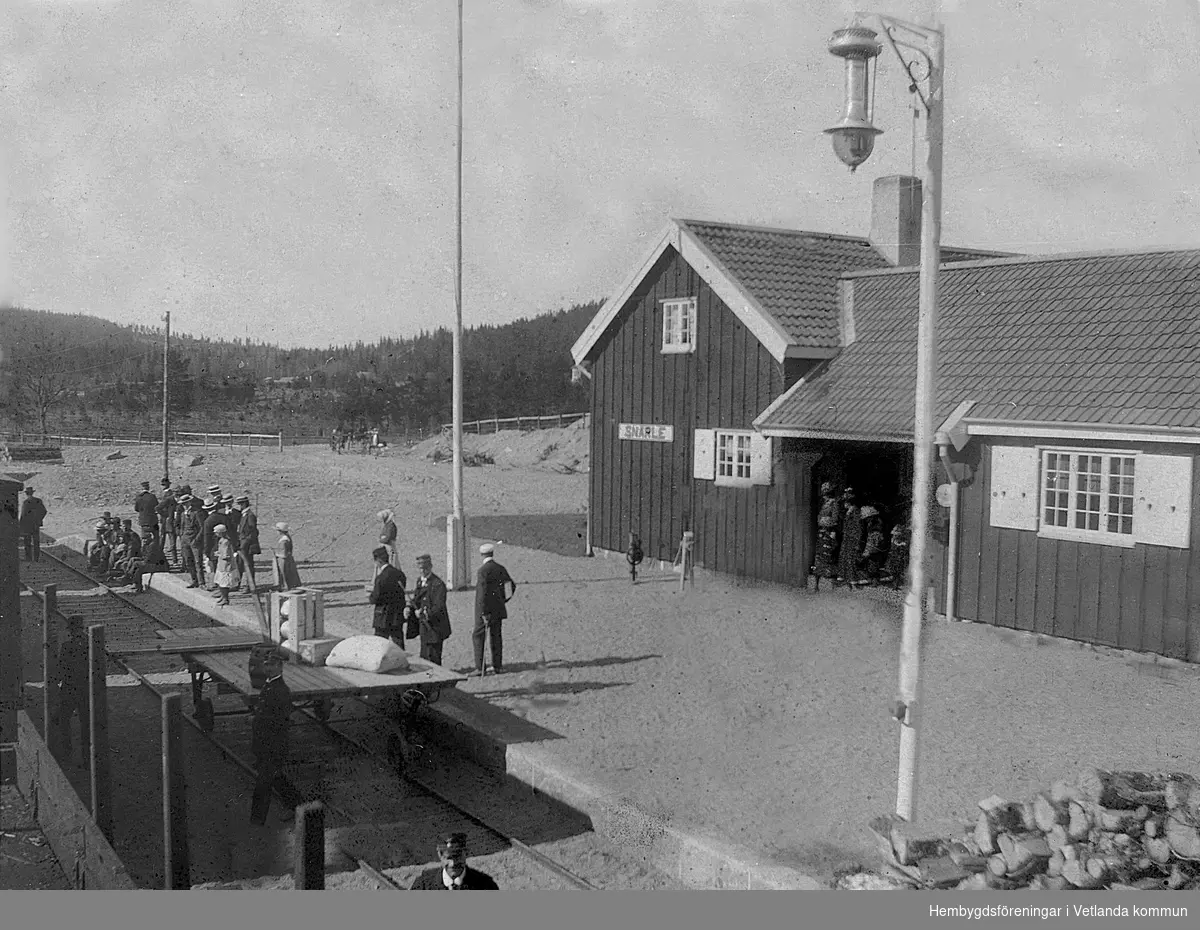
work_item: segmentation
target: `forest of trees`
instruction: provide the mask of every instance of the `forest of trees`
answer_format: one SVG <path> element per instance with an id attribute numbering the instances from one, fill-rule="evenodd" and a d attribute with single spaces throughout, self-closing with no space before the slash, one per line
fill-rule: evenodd
<path id="1" fill-rule="evenodd" d="M 291 349 L 240 339 L 225 341 L 172 332 L 168 360 L 168 402 L 174 428 L 312 435 L 339 425 L 348 428 L 379 426 L 386 433 L 431 430 L 452 417 L 452 334 L 447 328 L 414 336 L 332 347 Z M 158 428 L 161 422 L 163 353 L 163 329 L 121 325 L 92 316 L 0 307 L 0 430 L 34 432 Z M 597 301 L 511 323 L 466 329 L 463 336 L 464 420 L 577 412 L 588 409 L 588 383 L 572 384 L 570 347 L 601 306 Z"/>

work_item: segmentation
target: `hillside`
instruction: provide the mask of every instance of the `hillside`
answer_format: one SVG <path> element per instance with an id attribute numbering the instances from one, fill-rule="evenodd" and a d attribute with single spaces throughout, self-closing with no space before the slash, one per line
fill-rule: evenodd
<path id="1" fill-rule="evenodd" d="M 176 428 L 325 435 L 334 427 L 355 428 L 377 426 L 391 435 L 430 430 L 451 418 L 452 335 L 446 328 L 409 337 L 321 348 L 284 349 L 272 344 L 172 333 L 168 359 L 170 416 Z M 0 430 L 84 431 L 158 429 L 161 423 L 163 342 L 162 329 L 124 326 L 92 316 L 0 307 Z M 588 409 L 587 387 L 570 383 L 570 347 L 596 312 L 600 302 L 592 302 L 502 325 L 488 325 L 464 330 L 464 419 L 575 412 Z"/>

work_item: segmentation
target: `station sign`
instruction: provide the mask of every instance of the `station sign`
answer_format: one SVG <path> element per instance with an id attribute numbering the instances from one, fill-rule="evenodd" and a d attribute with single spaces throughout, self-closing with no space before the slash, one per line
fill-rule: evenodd
<path id="1" fill-rule="evenodd" d="M 619 423 L 618 439 L 657 442 L 673 442 L 673 425 Z"/>

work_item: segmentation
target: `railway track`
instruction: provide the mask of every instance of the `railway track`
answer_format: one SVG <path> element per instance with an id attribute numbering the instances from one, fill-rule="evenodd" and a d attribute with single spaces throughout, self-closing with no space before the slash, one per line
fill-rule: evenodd
<path id="1" fill-rule="evenodd" d="M 371 701 L 359 698 L 343 702 L 332 716 L 297 707 L 293 720 L 293 756 L 285 770 L 289 781 L 306 801 L 321 800 L 337 826 L 353 827 L 410 820 L 414 809 L 420 810 L 420 822 L 437 826 L 435 832 L 454 830 L 487 835 L 487 846 L 514 850 L 533 870 L 544 872 L 545 882 L 534 877 L 534 886 L 559 889 L 597 890 L 598 886 L 560 862 L 520 840 L 459 798 L 455 799 L 412 772 L 411 756 L 424 748 L 406 740 L 401 758 L 396 755 L 400 726 Z M 186 682 L 163 686 L 160 675 L 181 672 L 184 663 L 175 655 L 120 655 L 121 647 L 154 639 L 154 630 L 221 625 L 192 610 L 186 622 L 167 622 L 129 597 L 106 588 L 67 559 L 42 548 L 43 562 L 24 564 L 22 583 L 32 591 L 53 583 L 58 587 L 60 613 L 80 613 L 88 624 L 104 624 L 109 661 L 156 695 L 188 691 Z M 185 710 L 182 718 L 250 780 L 258 776 L 249 758 L 250 714 L 239 695 L 218 693 L 216 716 L 222 719 L 220 736 L 211 724 L 206 726 Z M 341 852 L 384 889 L 402 890 L 378 862 L 372 862 L 343 848 Z"/>

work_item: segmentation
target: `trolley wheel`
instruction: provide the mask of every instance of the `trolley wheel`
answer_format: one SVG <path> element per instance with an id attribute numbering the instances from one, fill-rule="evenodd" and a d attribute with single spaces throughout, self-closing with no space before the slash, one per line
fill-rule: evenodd
<path id="1" fill-rule="evenodd" d="M 388 738 L 387 753 L 388 762 L 394 770 L 398 779 L 404 779 L 406 765 L 403 740 L 397 733 L 391 733 Z"/>
<path id="2" fill-rule="evenodd" d="M 213 705 L 211 699 L 203 698 L 196 702 L 194 713 L 194 718 L 204 732 L 212 732 L 215 724 L 215 717 Z"/>
<path id="3" fill-rule="evenodd" d="M 322 722 L 327 722 L 331 714 L 332 706 L 332 700 L 326 699 L 320 701 L 315 705 L 314 710 L 315 716 Z"/>

